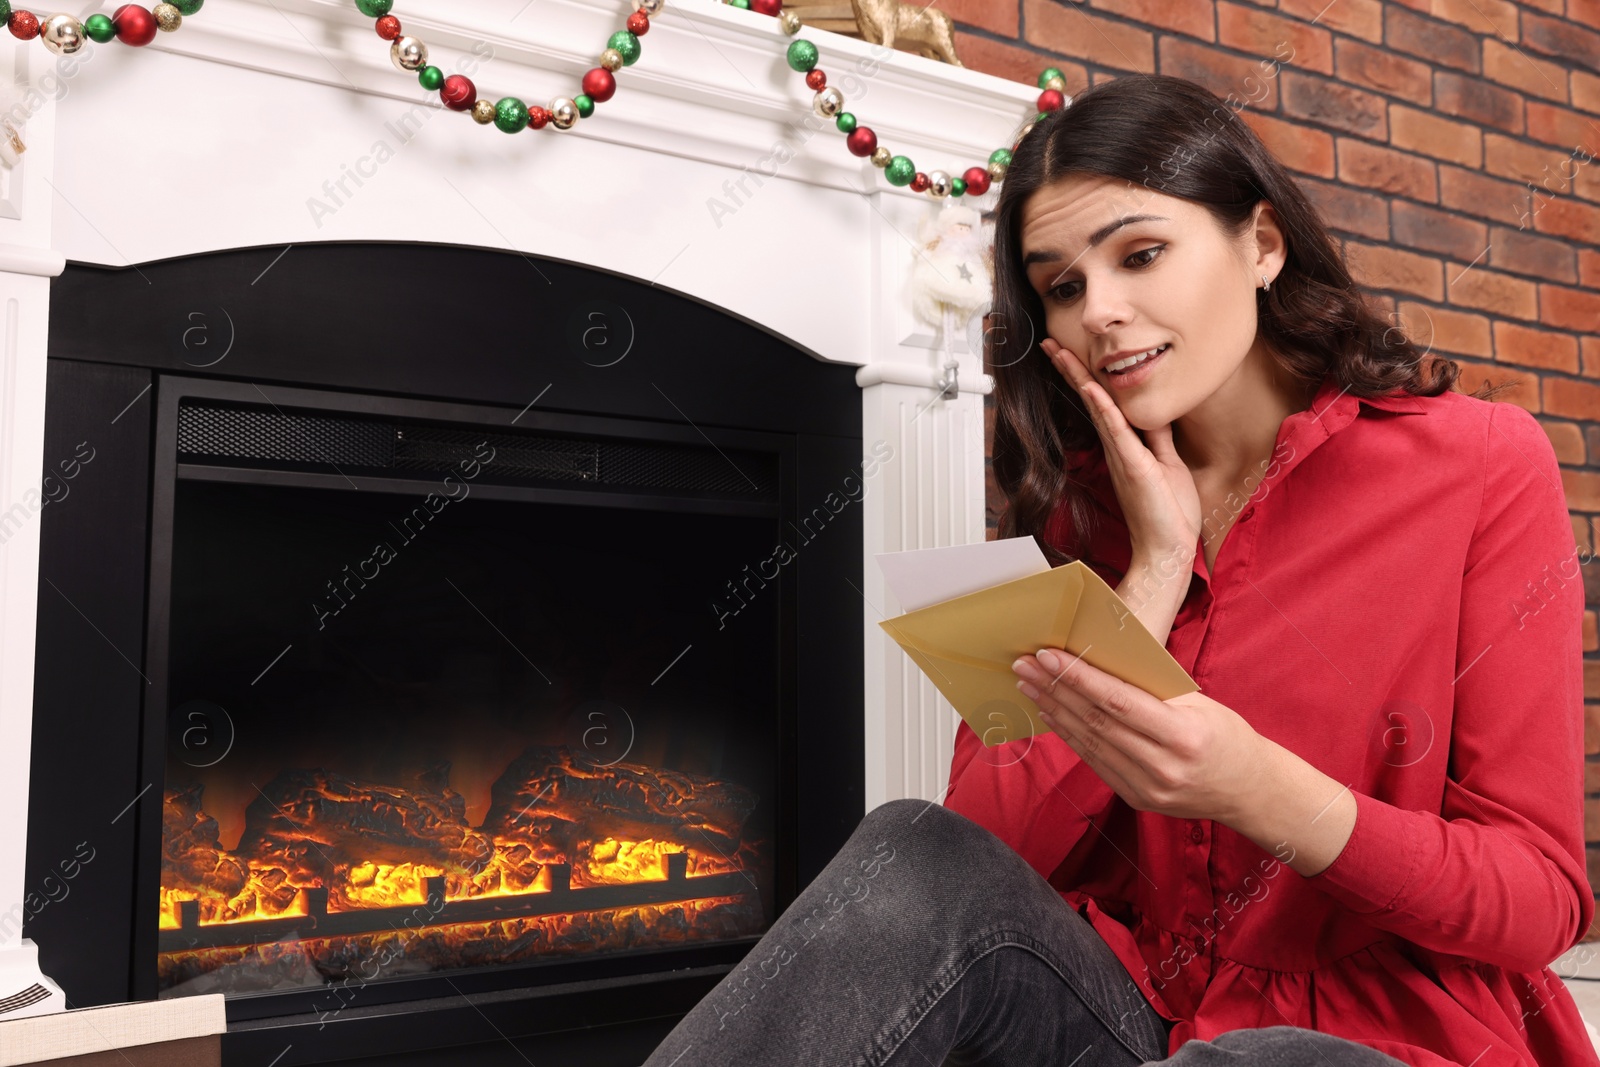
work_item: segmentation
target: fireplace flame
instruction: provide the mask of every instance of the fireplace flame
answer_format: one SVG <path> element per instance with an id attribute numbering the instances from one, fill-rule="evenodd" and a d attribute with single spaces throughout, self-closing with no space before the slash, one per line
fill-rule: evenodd
<path id="1" fill-rule="evenodd" d="M 165 796 L 159 928 L 176 931 L 326 914 L 540 894 L 591 887 L 660 882 L 672 878 L 673 856 L 682 855 L 680 878 L 759 871 L 761 842 L 746 841 L 742 829 L 756 802 L 753 794 L 732 782 L 630 764 L 599 765 L 564 748 L 534 745 L 517 758 L 493 785 L 491 807 L 478 828 L 466 823 L 464 799 L 448 786 L 448 765 L 438 765 L 404 785 L 355 780 L 321 768 L 286 770 L 264 786 L 245 812 L 245 827 L 236 850 L 221 846 L 217 821 L 203 810 L 201 785 L 168 790 Z M 460 947 L 487 929 L 539 928 L 555 942 L 585 925 L 557 914 L 516 921 L 438 924 L 434 939 Z M 192 974 L 239 959 L 238 947 L 162 952 L 163 970 Z M 350 942 L 352 937 L 312 938 L 298 942 L 309 952 L 320 942 Z M 724 893 L 701 906 L 730 903 Z M 683 903 L 678 910 L 689 915 L 698 910 Z M 632 912 L 662 912 L 657 908 L 628 908 Z"/>

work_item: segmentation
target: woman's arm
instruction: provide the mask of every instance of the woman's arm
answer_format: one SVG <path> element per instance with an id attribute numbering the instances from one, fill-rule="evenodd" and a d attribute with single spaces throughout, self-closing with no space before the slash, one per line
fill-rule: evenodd
<path id="1" fill-rule="evenodd" d="M 1463 574 L 1452 708 L 1438 711 L 1450 720 L 1448 766 L 1439 813 L 1401 808 L 1344 787 L 1292 755 L 1270 758 L 1260 788 L 1226 824 L 1270 850 L 1283 841 L 1320 859 L 1290 864 L 1316 886 L 1368 922 L 1432 950 L 1474 958 L 1522 973 L 1539 971 L 1576 942 L 1594 918 L 1595 902 L 1585 869 L 1583 814 L 1584 735 L 1581 624 L 1584 597 L 1560 474 L 1550 441 L 1530 414 L 1510 404 L 1495 404 L 1488 418 L 1485 487 Z M 1350 815 L 1354 825 L 1340 851 L 1336 839 Z M 1335 854 L 1324 870 L 1318 868 L 1323 853 Z M 1314 827 L 1307 815 L 1326 808 Z"/>
<path id="2" fill-rule="evenodd" d="M 1176 616 L 1183 604 L 1193 577 L 1192 563 L 1195 549 L 1191 547 L 1159 555 L 1135 554 L 1124 578 L 1114 591 L 1134 615 L 1164 646 Z"/>

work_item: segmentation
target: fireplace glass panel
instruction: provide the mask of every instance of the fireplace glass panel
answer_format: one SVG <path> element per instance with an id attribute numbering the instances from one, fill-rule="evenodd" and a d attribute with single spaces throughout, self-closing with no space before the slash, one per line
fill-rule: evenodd
<path id="1" fill-rule="evenodd" d="M 250 993 L 651 951 L 757 936 L 771 924 L 779 711 L 779 577 L 727 609 L 730 581 L 780 539 L 777 518 L 730 507 L 606 506 L 502 498 L 458 477 L 426 493 L 300 485 L 292 479 L 179 475 L 174 511 L 168 656 L 168 723 L 158 948 L 159 994 Z"/>

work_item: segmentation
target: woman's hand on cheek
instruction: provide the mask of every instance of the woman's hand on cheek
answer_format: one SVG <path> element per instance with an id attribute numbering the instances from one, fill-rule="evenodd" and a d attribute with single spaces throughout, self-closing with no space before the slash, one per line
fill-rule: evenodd
<path id="1" fill-rule="evenodd" d="M 1087 400 L 1110 401 L 1104 389 L 1094 382 L 1089 369 L 1076 353 L 1059 344 L 1055 339 L 1047 336 L 1040 341 L 1040 346 L 1052 363 L 1080 395 L 1084 395 L 1086 386 L 1091 387 L 1091 395 L 1084 398 Z"/>
<path id="2" fill-rule="evenodd" d="M 1053 338 L 1045 337 L 1039 344 L 1056 368 L 1076 390 L 1100 438 L 1110 476 L 1130 534 L 1134 556 L 1155 560 L 1177 559 L 1186 564 L 1193 557 L 1201 530 L 1201 507 L 1193 476 L 1174 448 L 1170 423 L 1145 432 L 1145 439 L 1129 424 L 1119 407 L 1074 352 L 1061 347 Z"/>

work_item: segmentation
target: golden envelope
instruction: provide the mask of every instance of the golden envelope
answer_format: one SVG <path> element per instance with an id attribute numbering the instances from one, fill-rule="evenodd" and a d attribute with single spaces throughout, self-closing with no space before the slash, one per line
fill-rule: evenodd
<path id="1" fill-rule="evenodd" d="M 1200 688 L 1107 584 L 1080 560 L 933 604 L 879 623 L 921 669 L 988 747 L 1051 730 L 1038 717 L 1038 706 L 1015 687 L 1018 677 L 1010 666 L 1020 656 L 1045 648 L 1060 648 L 1103 671 L 1165 700 Z"/>

